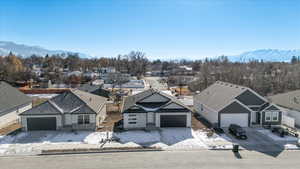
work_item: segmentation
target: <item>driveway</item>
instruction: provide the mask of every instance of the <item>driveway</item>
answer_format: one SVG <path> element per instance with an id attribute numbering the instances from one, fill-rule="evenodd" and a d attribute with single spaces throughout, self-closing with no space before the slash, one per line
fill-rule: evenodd
<path id="1" fill-rule="evenodd" d="M 237 143 L 238 144 L 243 148 L 250 151 L 256 151 L 272 155 L 272 156 L 276 156 L 281 153 L 284 149 L 284 147 L 268 137 L 269 136 L 264 135 L 258 131 L 254 128 L 244 128 L 248 137 L 248 139 L 246 140 L 242 140 L 236 139 L 233 135 L 229 134 L 228 130 L 227 128 L 223 130 L 225 131 L 227 136 L 231 138 L 233 143 Z"/>

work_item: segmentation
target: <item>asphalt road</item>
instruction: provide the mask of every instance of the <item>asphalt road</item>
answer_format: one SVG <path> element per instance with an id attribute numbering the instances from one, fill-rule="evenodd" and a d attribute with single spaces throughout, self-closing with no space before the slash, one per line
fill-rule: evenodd
<path id="1" fill-rule="evenodd" d="M 7 169 L 69 169 L 67 168 L 77 169 L 142 169 L 140 168 L 149 169 L 199 169 L 203 168 L 208 169 L 258 169 L 262 168 L 267 169 L 295 169 L 300 167 L 300 151 L 285 151 L 275 157 L 262 153 L 250 151 L 241 151 L 240 154 L 234 154 L 230 151 L 212 151 L 206 150 L 204 151 L 177 151 L 155 152 L 134 152 L 87 154 L 68 155 L 36 156 L 2 157 L 0 159 L 0 169 Z"/>
<path id="2" fill-rule="evenodd" d="M 149 85 L 150 86 L 155 89 L 164 90 L 168 89 L 167 88 L 167 84 L 165 84 L 159 83 L 159 81 L 160 77 L 146 77 L 144 78 L 145 80 Z"/>

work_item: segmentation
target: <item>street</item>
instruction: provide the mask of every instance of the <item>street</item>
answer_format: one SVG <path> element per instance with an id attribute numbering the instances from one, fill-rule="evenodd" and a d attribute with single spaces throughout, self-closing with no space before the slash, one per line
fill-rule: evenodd
<path id="1" fill-rule="evenodd" d="M 148 83 L 149 87 L 151 86 L 152 88 L 160 90 L 165 90 L 167 89 L 167 85 L 165 84 L 160 83 L 159 80 L 162 78 L 158 77 L 146 77 L 144 78 L 147 83 Z"/>
<path id="2" fill-rule="evenodd" d="M 65 155 L 39 156 L 25 156 L 3 157 L 0 158 L 1 169 L 20 169 L 18 168 L 27 169 L 65 169 L 69 168 L 84 169 L 97 169 L 101 168 L 110 169 L 121 169 L 119 168 L 130 169 L 142 168 L 151 169 L 166 169 L 170 168 L 175 169 L 193 169 L 198 168 L 215 169 L 232 169 L 236 168 L 251 169 L 268 168 L 277 169 L 294 169 L 299 167 L 300 163 L 299 159 L 300 155 L 300 151 L 285 151 L 275 157 L 262 153 L 251 151 L 241 151 L 240 154 L 235 154 L 231 151 L 213 151 L 206 150 L 202 151 L 175 151 L 153 152 L 133 152 L 111 153 L 87 154 Z"/>

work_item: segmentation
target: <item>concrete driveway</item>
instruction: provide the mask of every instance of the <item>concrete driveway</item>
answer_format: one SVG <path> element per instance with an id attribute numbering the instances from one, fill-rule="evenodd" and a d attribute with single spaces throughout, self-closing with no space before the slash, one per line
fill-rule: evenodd
<path id="1" fill-rule="evenodd" d="M 269 136 L 264 135 L 258 131 L 254 128 L 244 128 L 248 137 L 248 139 L 246 140 L 241 140 L 236 138 L 228 132 L 228 128 L 224 129 L 224 130 L 227 136 L 231 138 L 233 143 L 237 143 L 238 144 L 243 148 L 250 151 L 256 151 L 275 156 L 279 155 L 284 149 L 284 147 L 278 143 L 268 137 Z"/>

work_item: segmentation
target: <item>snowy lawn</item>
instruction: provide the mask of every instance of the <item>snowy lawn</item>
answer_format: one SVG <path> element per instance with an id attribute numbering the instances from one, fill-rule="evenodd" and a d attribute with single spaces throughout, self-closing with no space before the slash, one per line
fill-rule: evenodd
<path id="1" fill-rule="evenodd" d="M 186 149 L 190 150 L 195 149 L 208 149 L 212 148 L 217 149 L 217 148 L 221 149 L 232 146 L 231 142 L 228 141 L 231 139 L 215 134 L 209 138 L 206 132 L 199 130 L 195 131 L 189 128 L 161 128 L 160 130 L 154 131 L 149 132 L 141 130 L 137 130 L 127 131 L 119 133 L 114 133 L 114 137 L 119 138 L 121 143 L 135 143 L 143 146 L 147 146 L 151 147 L 160 148 L 168 150 Z"/>
<path id="2" fill-rule="evenodd" d="M 116 133 L 112 134 L 115 135 L 113 136 L 119 138 L 121 143 L 123 143 L 132 142 L 138 144 L 146 144 L 158 142 L 160 141 L 160 135 L 158 131 L 150 131 L 136 130 L 131 130 L 133 131 L 128 131 Z"/>
<path id="3" fill-rule="evenodd" d="M 81 131 L 75 132 L 53 131 L 46 131 L 22 132 L 16 135 L 0 136 L 0 155 L 8 155 L 27 154 L 25 155 L 39 154 L 43 150 L 87 149 L 100 148 L 130 148 L 151 147 L 160 148 L 166 150 L 186 150 L 209 149 L 226 149 L 232 145 L 226 136 L 220 136 L 216 134 L 210 137 L 207 136 L 207 132 L 199 130 L 195 131 L 189 128 L 163 128 L 163 129 L 151 131 L 135 130 L 116 133 L 108 132 L 97 132 Z M 120 142 L 108 142 L 104 144 L 102 142 L 107 138 L 118 138 Z"/>
<path id="4" fill-rule="evenodd" d="M 22 132 L 16 135 L 0 136 L 0 155 L 25 154 L 36 154 L 36 152 L 44 148 L 42 147 L 51 147 L 54 149 L 63 149 L 68 145 L 76 148 L 81 146 L 85 147 L 88 145 L 92 145 L 89 147 L 94 147 L 100 145 L 101 141 L 102 141 L 108 137 L 111 139 L 112 133 L 102 132 L 90 132 L 86 131 L 76 132 L 48 131 L 47 132 L 43 131 L 36 131 L 32 132 Z"/>
<path id="5" fill-rule="evenodd" d="M 276 134 L 277 133 L 272 133 L 270 130 L 264 129 L 259 130 L 257 131 L 271 138 L 272 140 L 276 141 L 291 142 L 297 142 L 298 140 L 298 138 L 291 136 L 287 136 L 281 137 Z"/>

